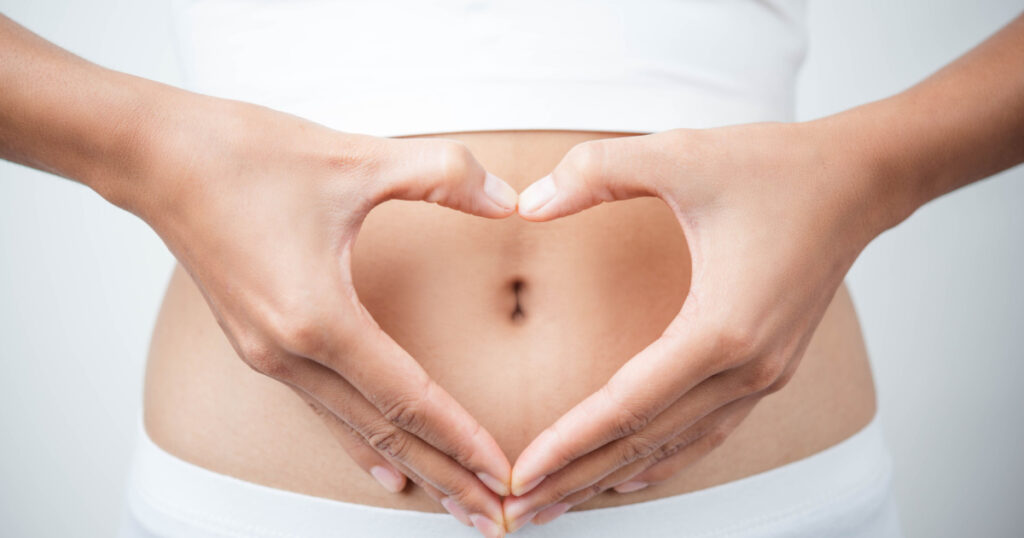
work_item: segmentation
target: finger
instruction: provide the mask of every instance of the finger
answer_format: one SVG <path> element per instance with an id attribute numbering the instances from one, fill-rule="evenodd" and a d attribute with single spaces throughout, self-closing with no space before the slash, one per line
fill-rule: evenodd
<path id="1" fill-rule="evenodd" d="M 300 387 L 335 415 L 344 420 L 374 448 L 391 461 L 401 465 L 438 490 L 442 496 L 464 509 L 472 523 L 486 535 L 491 535 L 503 528 L 503 517 L 499 498 L 475 476 L 463 466 L 414 435 L 396 426 L 389 421 L 347 381 L 335 372 L 314 361 L 291 356 L 287 368 L 289 381 Z"/>
<path id="2" fill-rule="evenodd" d="M 673 327 L 621 367 L 604 386 L 575 406 L 535 438 L 521 453 L 512 470 L 511 489 L 513 495 L 522 495 L 546 476 L 560 469 L 577 458 L 612 441 L 641 431 L 660 413 L 700 382 L 721 370 L 722 356 L 726 351 L 717 343 L 718 333 L 697 328 L 697 323 L 691 323 L 678 330 Z"/>
<path id="3" fill-rule="evenodd" d="M 472 527 L 473 524 L 464 508 L 459 505 L 455 500 L 447 496 L 442 492 L 413 471 L 400 463 L 393 463 L 394 466 L 399 469 L 416 485 L 422 488 L 430 497 L 439 502 L 443 508 L 464 525 Z"/>
<path id="4" fill-rule="evenodd" d="M 694 389 L 658 417 L 659 424 L 652 423 L 648 430 L 616 441 L 582 456 L 564 468 L 550 475 L 537 486 L 523 496 L 505 499 L 504 507 L 506 521 L 521 525 L 537 513 L 557 503 L 575 499 L 580 502 L 637 474 L 651 464 L 651 460 L 661 458 L 700 437 L 715 426 L 735 405 L 728 386 L 728 377 L 715 376 Z"/>
<path id="5" fill-rule="evenodd" d="M 487 172 L 465 145 L 458 141 L 442 139 L 388 139 L 388 155 L 380 172 L 385 181 L 384 189 L 376 203 L 389 199 L 416 200 L 438 203 L 443 206 L 483 217 L 499 218 L 508 216 L 515 212 L 518 196 L 515 190 L 503 180 Z"/>
<path id="6" fill-rule="evenodd" d="M 559 498 L 551 498 L 543 503 L 534 503 L 526 510 L 511 505 L 518 499 L 505 500 L 505 517 L 510 523 L 510 531 L 520 527 L 528 521 L 538 524 L 550 522 L 573 506 L 578 505 L 611 488 L 621 493 L 637 491 L 657 482 L 664 481 L 718 447 L 748 413 L 757 401 L 757 397 L 748 397 L 730 403 L 712 412 L 660 447 L 648 457 L 620 468 L 591 485 Z"/>
<path id="7" fill-rule="evenodd" d="M 712 423 L 722 408 L 736 399 L 736 391 L 732 389 L 731 376 L 714 376 L 700 384 L 666 409 L 644 430 L 616 440 L 580 456 L 568 465 L 549 475 L 537 485 L 511 503 L 507 501 L 504 506 L 506 519 L 525 521 L 524 515 L 538 510 L 571 496 L 578 491 L 592 489 L 609 476 L 620 474 L 622 469 L 634 467 L 639 462 L 659 453 L 665 445 L 681 435 L 698 433 Z"/>
<path id="8" fill-rule="evenodd" d="M 393 427 L 411 433 L 450 457 L 474 474 L 498 495 L 507 495 L 511 465 L 498 443 L 451 395 L 430 378 L 421 365 L 387 335 L 365 313 L 366 323 L 374 325 L 360 327 L 354 335 L 347 335 L 341 330 L 333 331 L 337 343 L 322 350 L 318 355 L 329 357 L 321 362 L 339 374 L 362 394 Z"/>
<path id="9" fill-rule="evenodd" d="M 640 463 L 643 470 L 625 481 L 614 485 L 614 489 L 622 494 L 643 489 L 649 485 L 665 481 L 691 465 L 721 445 L 748 415 L 759 400 L 755 395 L 737 401 L 723 408 L 717 424 L 707 429 L 695 440 L 688 442 L 685 434 L 668 444 L 655 455 Z M 607 483 L 614 484 L 622 475 L 610 477 Z"/>
<path id="10" fill-rule="evenodd" d="M 535 182 L 519 195 L 519 214 L 528 220 L 543 221 L 569 215 L 607 201 L 622 200 L 643 196 L 657 196 L 660 191 L 657 179 L 663 175 L 646 169 L 656 162 L 651 156 L 657 145 L 651 143 L 653 135 L 594 140 L 581 143 L 571 148 L 551 173 Z"/>
<path id="11" fill-rule="evenodd" d="M 366 440 L 346 423 L 333 414 L 318 401 L 297 387 L 290 386 L 323 421 L 328 429 L 343 448 L 358 465 L 375 479 L 389 492 L 398 493 L 404 489 L 406 484 L 406 475 L 399 471 L 378 452 L 367 444 Z"/>

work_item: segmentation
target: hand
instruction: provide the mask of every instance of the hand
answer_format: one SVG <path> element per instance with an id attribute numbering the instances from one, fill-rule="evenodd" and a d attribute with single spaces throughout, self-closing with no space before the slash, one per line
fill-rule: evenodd
<path id="1" fill-rule="evenodd" d="M 574 407 L 530 443 L 513 465 L 511 489 L 515 496 L 504 499 L 505 517 L 511 531 L 531 520 L 542 524 L 602 491 L 613 487 L 624 493 L 664 480 L 718 446 L 761 398 L 783 387 L 794 373 L 810 339 L 853 260 L 879 230 L 874 206 L 851 148 L 843 145 L 820 123 L 803 124 L 756 124 L 707 130 L 676 130 L 650 135 L 590 141 L 573 148 L 551 174 L 534 183 L 519 196 L 519 213 L 528 220 L 545 221 L 569 215 L 603 202 L 643 196 L 660 196 L 676 213 L 692 253 L 692 284 L 681 311 L 659 338 L 621 367 L 603 387 Z"/>
<path id="2" fill-rule="evenodd" d="M 326 418 L 355 461 L 395 493 L 404 487 L 407 475 L 464 522 L 486 531 L 503 525 L 499 495 L 506 494 L 510 465 L 496 441 L 444 390 L 431 380 L 421 366 L 378 327 L 356 297 L 350 270 L 351 249 L 363 219 L 374 206 L 388 199 L 425 200 L 483 217 L 500 218 L 514 214 L 517 194 L 506 183 L 486 172 L 461 143 L 438 139 L 386 139 L 340 133 L 295 117 L 251 105 L 204 98 L 183 103 L 163 118 L 146 144 L 152 165 L 145 177 L 131 184 L 133 191 L 113 196 L 152 225 L 195 281 L 239 356 L 257 371 L 287 384 Z"/>

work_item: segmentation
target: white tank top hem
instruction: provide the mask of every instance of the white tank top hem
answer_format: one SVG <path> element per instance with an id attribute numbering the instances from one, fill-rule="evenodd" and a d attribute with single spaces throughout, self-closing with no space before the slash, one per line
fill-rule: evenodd
<path id="1" fill-rule="evenodd" d="M 569 512 L 547 525 L 529 525 L 514 534 L 526 538 L 563 537 L 607 538 L 624 536 L 710 538 L 728 537 L 849 538 L 897 538 L 902 536 L 891 485 L 891 460 L 883 439 L 878 418 L 846 440 L 806 458 L 749 477 L 694 492 L 616 507 Z M 149 438 L 140 422 L 137 448 L 129 479 L 121 538 L 178 537 L 203 538 L 225 537 L 302 538 L 403 536 L 416 538 L 475 537 L 478 531 L 465 527 L 447 514 L 376 507 L 327 499 L 271 488 L 217 473 L 179 459 L 160 448 Z"/>
<path id="2" fill-rule="evenodd" d="M 304 117 L 338 130 L 382 136 L 493 130 L 575 130 L 617 132 L 654 132 L 680 127 L 699 128 L 758 121 L 792 121 L 795 79 L 805 54 L 804 0 L 269 0 L 176 0 L 174 18 L 186 87 L 198 92 L 256 103 Z"/>

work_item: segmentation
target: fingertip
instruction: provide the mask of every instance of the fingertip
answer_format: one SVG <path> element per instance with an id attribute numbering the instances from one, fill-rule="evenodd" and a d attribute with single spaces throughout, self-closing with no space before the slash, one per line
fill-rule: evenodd
<path id="1" fill-rule="evenodd" d="M 557 193 L 557 187 L 551 175 L 549 174 L 533 183 L 519 195 L 518 204 L 518 211 L 521 216 L 532 220 L 541 218 L 539 212 L 552 201 Z"/>
<path id="2" fill-rule="evenodd" d="M 485 176 L 483 188 L 485 194 L 492 203 L 502 210 L 502 216 L 508 216 L 516 211 L 518 199 L 518 193 L 506 182 L 488 171 Z"/>
<path id="3" fill-rule="evenodd" d="M 380 465 L 376 465 L 370 468 L 370 474 L 387 490 L 392 493 L 398 493 L 402 491 L 406 484 L 406 477 L 389 466 Z"/>
<path id="4" fill-rule="evenodd" d="M 503 497 L 509 495 L 510 489 L 507 483 L 498 479 L 491 475 L 485 472 L 479 472 L 475 474 L 489 489 L 498 495 Z"/>

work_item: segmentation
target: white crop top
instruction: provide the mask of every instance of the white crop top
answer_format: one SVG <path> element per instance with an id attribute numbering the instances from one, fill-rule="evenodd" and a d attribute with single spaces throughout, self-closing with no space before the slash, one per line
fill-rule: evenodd
<path id="1" fill-rule="evenodd" d="M 465 131 L 541 129 L 637 132 L 653 132 L 679 127 L 705 127 L 755 121 L 792 121 L 795 78 L 805 53 L 804 0 L 176 0 L 175 23 L 186 86 L 198 92 L 252 102 L 304 117 L 339 130 L 384 136 Z"/>

